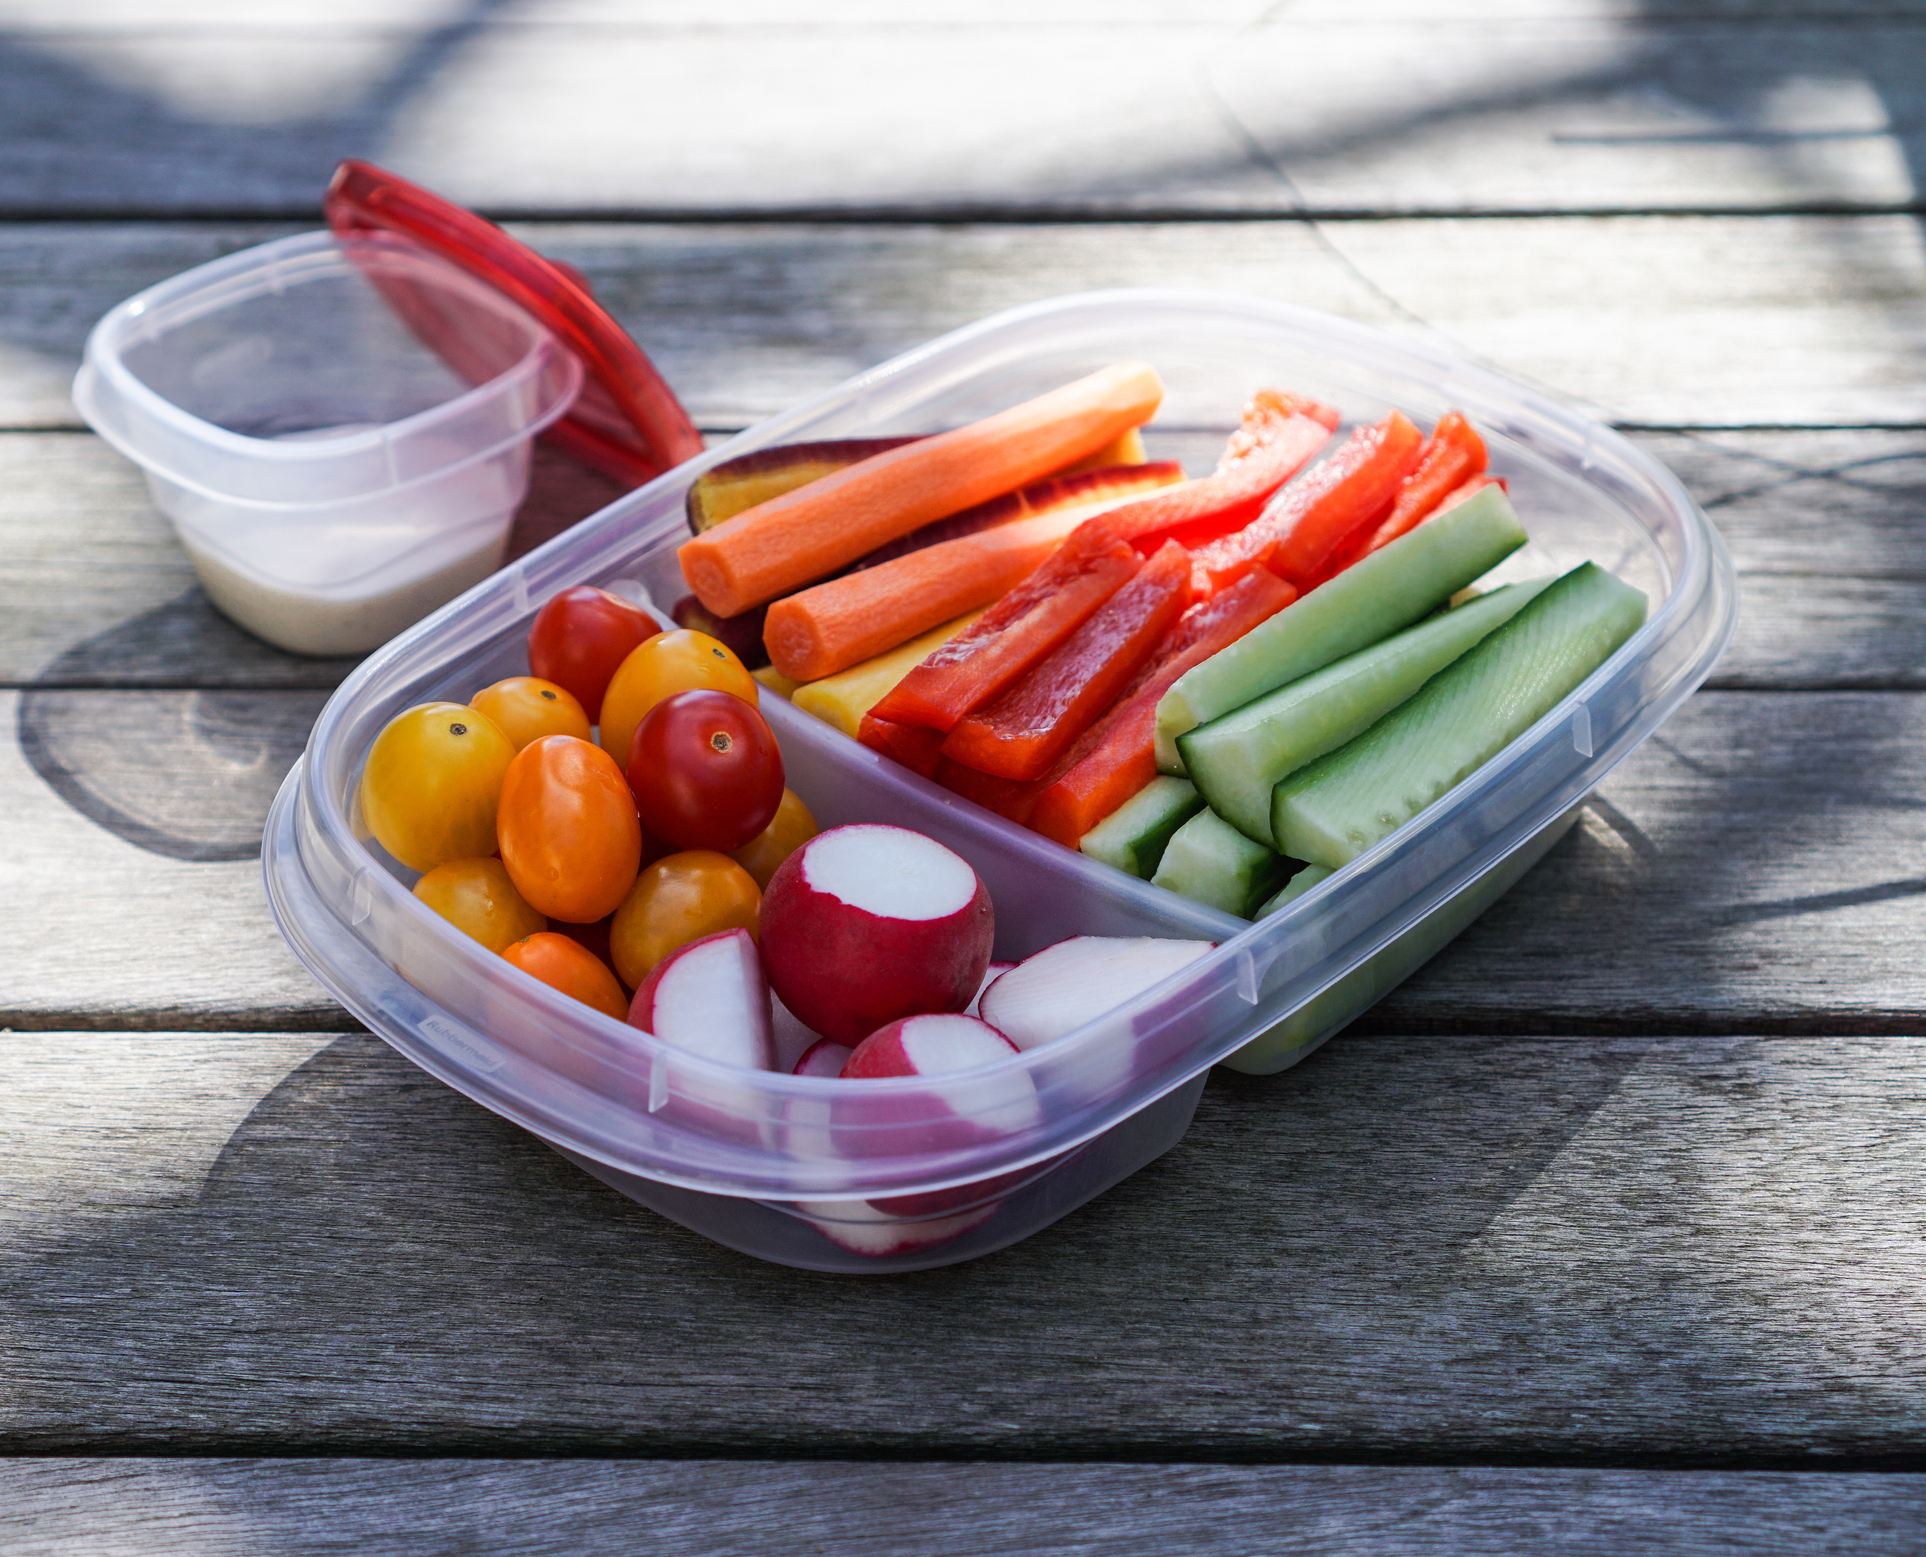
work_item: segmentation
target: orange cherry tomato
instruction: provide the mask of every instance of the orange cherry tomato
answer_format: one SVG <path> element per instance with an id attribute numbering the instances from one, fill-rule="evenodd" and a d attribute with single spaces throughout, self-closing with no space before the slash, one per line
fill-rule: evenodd
<path id="1" fill-rule="evenodd" d="M 774 817 L 764 829 L 747 844 L 731 852 L 731 857 L 744 867 L 755 880 L 759 888 L 765 890 L 775 871 L 788 856 L 819 831 L 809 810 L 794 792 L 785 788 Z"/>
<path id="2" fill-rule="evenodd" d="M 447 861 L 425 874 L 416 884 L 414 894 L 445 919 L 492 951 L 502 952 L 508 945 L 548 928 L 546 918 L 527 904 L 516 890 L 504 865 L 496 858 L 473 858 Z"/>
<path id="3" fill-rule="evenodd" d="M 692 690 L 713 690 L 731 693 L 753 706 L 758 704 L 759 686 L 732 651 L 713 637 L 686 628 L 660 633 L 636 647 L 623 661 L 604 693 L 600 721 L 600 745 L 621 766 L 626 767 L 637 727 L 656 704 L 677 693 Z"/>
<path id="4" fill-rule="evenodd" d="M 572 938 L 553 932 L 541 932 L 510 944 L 502 953 L 507 961 L 546 984 L 620 1021 L 626 1020 L 630 1002 L 606 964 Z"/>
<path id="5" fill-rule="evenodd" d="M 574 737 L 553 734 L 534 741 L 514 758 L 502 783 L 497 833 L 502 859 L 518 891 L 533 908 L 551 918 L 589 924 L 616 909 L 634 883 L 641 859 L 642 834 L 633 799 L 621 770 L 600 748 Z"/>
<path id="6" fill-rule="evenodd" d="M 749 873 L 726 855 L 703 849 L 670 854 L 643 870 L 615 915 L 609 938 L 616 971 L 632 987 L 639 987 L 659 961 L 678 947 L 706 935 L 741 927 L 757 935 L 761 891 Z"/>
<path id="7" fill-rule="evenodd" d="M 475 694 L 470 704 L 488 716 L 505 732 L 518 750 L 544 735 L 565 734 L 584 740 L 591 739 L 591 724 L 580 702 L 562 686 L 534 677 L 510 677 Z"/>
<path id="8" fill-rule="evenodd" d="M 410 708 L 390 721 L 371 747 L 360 785 L 361 808 L 371 833 L 387 852 L 409 868 L 425 872 L 450 859 L 486 856 L 496 848 L 497 805 L 507 771 L 516 754 L 513 743 L 487 716 L 466 705 L 442 702 Z"/>

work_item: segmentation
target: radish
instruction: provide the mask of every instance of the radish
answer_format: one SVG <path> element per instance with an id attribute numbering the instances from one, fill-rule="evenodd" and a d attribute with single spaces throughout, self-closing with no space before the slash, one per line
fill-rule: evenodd
<path id="1" fill-rule="evenodd" d="M 814 1213 L 809 1224 L 835 1245 L 858 1255 L 877 1258 L 913 1253 L 945 1243 L 986 1221 L 997 1208 L 995 1202 L 958 1215 L 922 1220 L 905 1220 L 874 1208 L 867 1201 L 841 1201 L 797 1202 L 798 1209 Z"/>
<path id="2" fill-rule="evenodd" d="M 981 1017 L 1020 1049 L 1027 1050 L 1067 1034 L 1135 997 L 1213 950 L 1213 942 L 1154 938 L 1077 936 L 1043 949 L 998 978 L 978 999 Z"/>
<path id="3" fill-rule="evenodd" d="M 988 894 L 968 862 L 931 838 L 906 829 L 875 823 L 833 828 L 808 840 L 777 869 L 761 901 L 761 947 L 770 983 L 783 1003 L 806 1025 L 823 1036 L 852 1046 L 894 1019 L 917 1014 L 961 1012 L 970 1002 L 988 965 L 994 933 L 994 914 Z"/>
<path id="4" fill-rule="evenodd" d="M 965 1014 L 919 1014 L 894 1021 L 874 1032 L 857 1045 L 841 1073 L 846 1079 L 933 1075 L 972 1068 L 1010 1057 L 1018 1052 L 1014 1044 L 988 1023 Z"/>
<path id="5" fill-rule="evenodd" d="M 636 992 L 629 1011 L 629 1023 L 674 1046 L 716 1061 L 748 1068 L 772 1069 L 775 1059 L 769 1000 L 755 943 L 746 930 L 739 928 L 707 936 L 679 947 L 658 963 Z"/>
<path id="6" fill-rule="evenodd" d="M 801 1022 L 771 991 L 770 997 L 771 1016 L 775 1055 L 775 1069 L 794 1074 L 799 1059 L 822 1042 L 821 1036 Z"/>
<path id="7" fill-rule="evenodd" d="M 997 977 L 1015 967 L 1015 963 L 994 961 L 989 963 L 976 993 L 963 1014 L 980 1018 L 980 1003 L 984 993 Z"/>
<path id="8" fill-rule="evenodd" d="M 835 1077 L 840 1075 L 844 1065 L 853 1051 L 850 1047 L 822 1038 L 812 1045 L 794 1065 L 792 1073 L 800 1076 Z"/>

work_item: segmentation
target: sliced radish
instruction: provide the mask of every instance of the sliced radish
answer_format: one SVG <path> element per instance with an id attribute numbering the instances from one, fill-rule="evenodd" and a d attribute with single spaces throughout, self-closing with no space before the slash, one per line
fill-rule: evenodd
<path id="1" fill-rule="evenodd" d="M 754 940 L 745 929 L 732 929 L 685 944 L 660 961 L 633 996 L 628 1022 L 672 1045 L 710 1059 L 747 1068 L 772 1069 L 775 1061 L 768 994 Z"/>
<path id="2" fill-rule="evenodd" d="M 980 1016 L 1020 1049 L 1030 1049 L 1065 1035 L 1133 998 L 1214 949 L 1214 942 L 1155 938 L 1078 936 L 1043 949 L 998 978 L 979 998 Z"/>
<path id="3" fill-rule="evenodd" d="M 921 1014 L 896 1020 L 869 1035 L 854 1050 L 840 1073 L 847 1078 L 877 1078 L 933 1075 L 972 1068 L 1015 1056 L 1017 1047 L 995 1028 L 980 1019 L 960 1014 Z"/>
<path id="4" fill-rule="evenodd" d="M 984 993 L 997 977 L 1015 967 L 1015 963 L 994 961 L 989 963 L 976 993 L 963 1014 L 980 1017 L 980 1003 Z"/>
<path id="5" fill-rule="evenodd" d="M 958 1215 L 922 1220 L 907 1220 L 878 1210 L 863 1200 L 845 1201 L 798 1202 L 798 1209 L 811 1214 L 810 1225 L 836 1246 L 865 1257 L 880 1258 L 916 1252 L 948 1242 L 985 1221 L 997 1208 L 997 1202 Z"/>
<path id="6" fill-rule="evenodd" d="M 850 1047 L 823 1038 L 809 1048 L 794 1065 L 792 1073 L 799 1076 L 836 1077 L 840 1075 L 846 1062 L 853 1051 Z"/>
<path id="7" fill-rule="evenodd" d="M 804 1025 L 771 990 L 770 997 L 771 1019 L 775 1053 L 775 1069 L 794 1074 L 798 1060 L 812 1048 L 823 1041 L 818 1033 Z"/>
<path id="8" fill-rule="evenodd" d="M 994 936 L 994 916 L 988 893 L 967 862 L 934 840 L 905 828 L 858 823 L 818 834 L 789 857 L 772 877 L 761 903 L 761 947 L 770 983 L 781 1000 L 804 1024 L 825 1037 L 852 1045 L 896 1018 L 923 1013 L 963 1011 L 981 984 Z"/>

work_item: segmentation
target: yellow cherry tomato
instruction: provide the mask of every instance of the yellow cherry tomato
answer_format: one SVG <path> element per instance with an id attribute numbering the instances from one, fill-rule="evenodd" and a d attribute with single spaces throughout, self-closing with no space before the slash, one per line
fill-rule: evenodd
<path id="1" fill-rule="evenodd" d="M 645 868 L 615 914 L 610 933 L 610 948 L 616 971 L 631 988 L 641 985 L 658 962 L 681 945 L 704 936 L 739 927 L 757 935 L 761 892 L 751 875 L 727 855 L 707 850 L 694 850 L 669 855 Z"/>
<path id="2" fill-rule="evenodd" d="M 496 810 L 504 776 L 517 751 L 511 740 L 486 715 L 466 705 L 443 702 L 424 705 L 405 711 L 390 722 L 371 747 L 361 783 L 361 806 L 371 832 L 386 851 L 409 868 L 425 872 L 450 859 L 486 856 L 496 848 Z"/>
<path id="3" fill-rule="evenodd" d="M 590 722 L 578 699 L 559 685 L 532 676 L 507 678 L 475 694 L 470 704 L 488 716 L 506 733 L 518 750 L 546 735 L 563 734 L 587 741 L 591 738 Z"/>
<path id="4" fill-rule="evenodd" d="M 761 889 L 766 890 L 772 876 L 785 859 L 819 831 L 809 810 L 794 792 L 785 788 L 775 815 L 761 833 L 740 848 L 731 852 L 731 857 L 746 869 Z"/>
<path id="5" fill-rule="evenodd" d="M 735 654 L 717 639 L 689 629 L 677 629 L 656 635 L 637 646 L 624 660 L 607 687 L 600 710 L 600 745 L 626 770 L 635 730 L 654 706 L 671 695 L 688 690 L 715 690 L 730 693 L 755 706 L 758 701 L 758 685 Z"/>
<path id="6" fill-rule="evenodd" d="M 461 931 L 495 952 L 502 952 L 508 945 L 547 929 L 547 919 L 519 896 L 502 861 L 494 858 L 470 858 L 447 861 L 422 876 L 414 888 L 415 895 Z"/>

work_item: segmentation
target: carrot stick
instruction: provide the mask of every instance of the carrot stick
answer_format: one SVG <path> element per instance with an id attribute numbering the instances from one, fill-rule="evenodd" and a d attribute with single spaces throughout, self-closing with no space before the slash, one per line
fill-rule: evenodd
<path id="1" fill-rule="evenodd" d="M 1043 563 L 1078 527 L 1106 505 L 1094 505 L 1000 525 L 814 586 L 770 604 L 765 623 L 764 643 L 776 667 L 798 680 L 815 680 L 869 659 L 939 624 L 993 602 Z"/>
<path id="2" fill-rule="evenodd" d="M 1401 484 L 1386 513 L 1376 524 L 1365 526 L 1330 557 L 1306 587 L 1313 588 L 1405 533 L 1439 510 L 1444 498 L 1486 467 L 1488 456 L 1483 440 L 1460 413 L 1453 411 L 1441 418 L 1420 453 L 1417 463 Z"/>
<path id="3" fill-rule="evenodd" d="M 1242 528 L 1259 514 L 1267 499 L 1325 445 L 1340 416 L 1335 409 L 1272 389 L 1260 390 L 1245 407 L 1240 427 L 1232 436 L 1212 476 L 1170 492 L 1160 493 L 1111 511 L 1110 526 L 1147 556 L 1171 538 L 1191 548 Z"/>
<path id="4" fill-rule="evenodd" d="M 1170 632 L 1158 654 L 1108 713 L 1096 723 L 1032 786 L 1022 818 L 1035 831 L 1073 849 L 1084 834 L 1155 778 L 1155 725 L 1157 703 L 1180 676 L 1292 602 L 1298 592 L 1266 569 L 1255 569 L 1213 597 L 1192 607 Z"/>
<path id="5" fill-rule="evenodd" d="M 790 695 L 795 706 L 857 739 L 862 717 L 935 648 L 973 623 L 975 615 L 964 615 L 873 658 L 816 681 L 793 684 L 795 689 Z"/>
<path id="6" fill-rule="evenodd" d="M 1423 439 L 1417 427 L 1395 410 L 1381 424 L 1355 430 L 1346 444 L 1277 494 L 1259 517 L 1241 530 L 1197 551 L 1196 564 L 1211 590 L 1219 589 L 1256 565 L 1265 565 L 1299 588 L 1345 539 L 1382 509 L 1416 461 Z"/>
<path id="7" fill-rule="evenodd" d="M 971 627 L 942 644 L 904 678 L 874 708 L 879 718 L 926 726 L 946 732 L 971 711 L 993 700 L 1051 653 L 1136 573 L 1141 563 L 1130 545 L 1110 532 L 1100 518 L 1083 523 L 1052 556 L 1007 593 Z"/>
<path id="8" fill-rule="evenodd" d="M 678 555 L 687 584 L 709 610 L 728 617 L 803 587 L 913 529 L 1047 476 L 1149 419 L 1162 399 L 1163 387 L 1154 370 L 1142 362 L 1123 362 L 980 421 L 891 449 L 739 513 L 683 544 Z"/>
<path id="9" fill-rule="evenodd" d="M 1032 671 L 993 702 L 958 721 L 942 745 L 943 754 L 992 775 L 1023 781 L 1037 778 L 1098 718 L 1153 654 L 1162 638 L 1190 603 L 1190 556 L 1180 544 L 1167 541 L 1137 574 Z"/>
<path id="10" fill-rule="evenodd" d="M 887 544 L 856 562 L 853 571 L 872 567 L 930 545 L 938 544 L 1018 519 L 1114 501 L 1127 507 L 1126 501 L 1157 489 L 1181 486 L 1184 480 L 1182 465 L 1173 461 L 1113 466 L 1052 477 L 921 527 Z"/>

